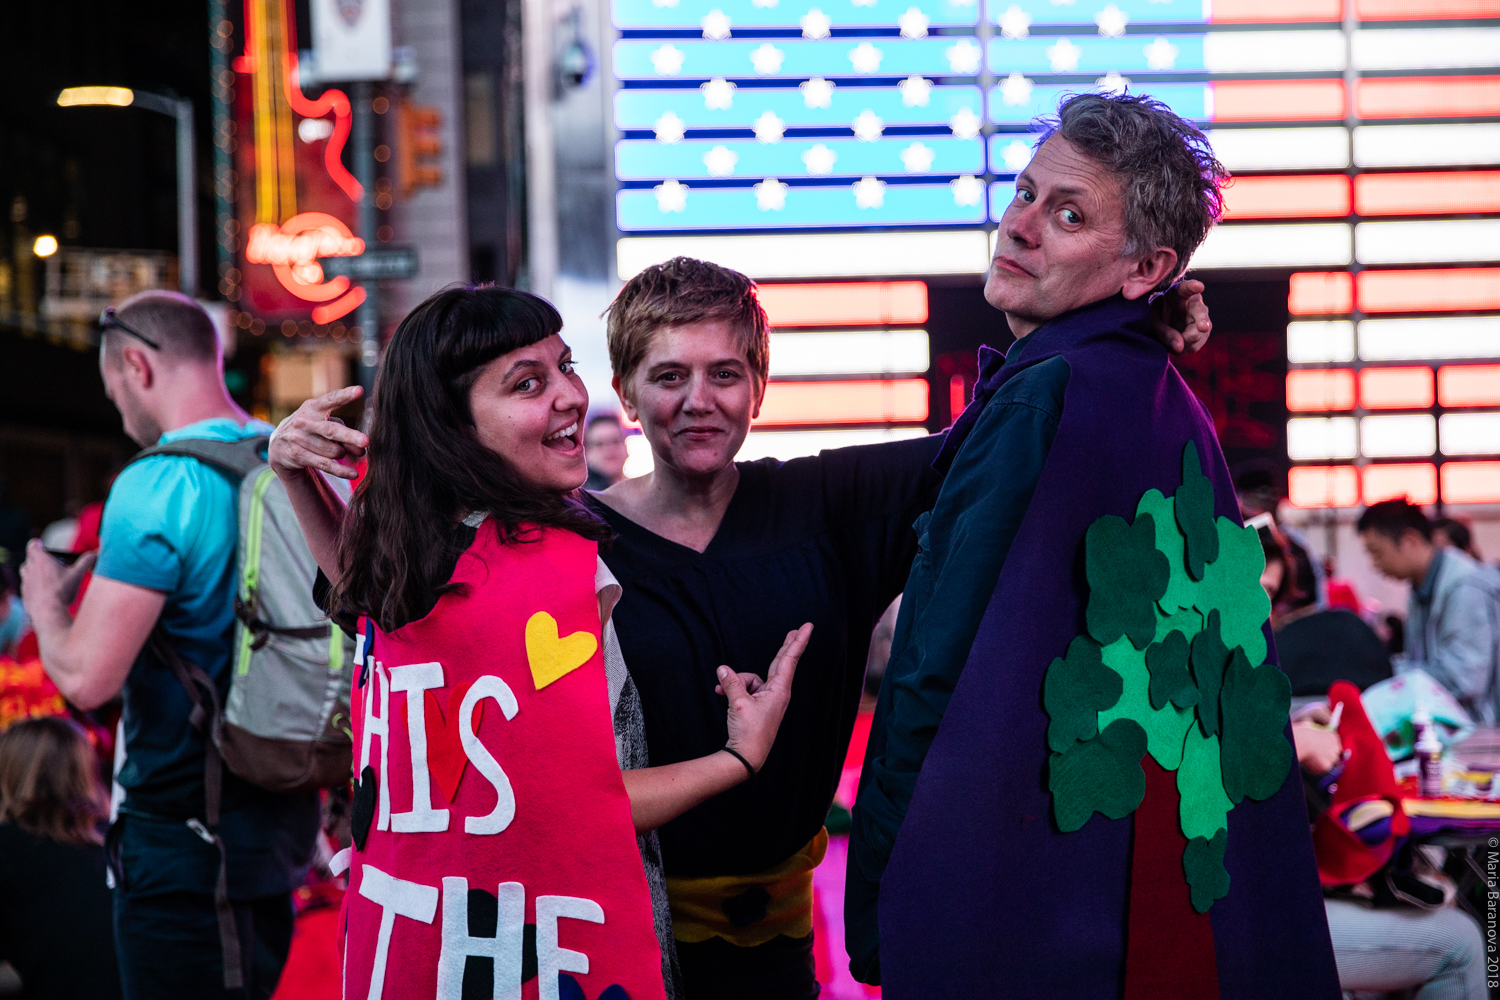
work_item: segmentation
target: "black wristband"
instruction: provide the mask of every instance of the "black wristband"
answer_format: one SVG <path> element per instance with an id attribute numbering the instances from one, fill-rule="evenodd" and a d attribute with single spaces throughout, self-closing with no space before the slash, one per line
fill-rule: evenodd
<path id="1" fill-rule="evenodd" d="M 757 773 L 755 769 L 745 757 L 737 751 L 726 745 L 723 750 L 729 753 L 741 762 L 747 770 L 751 778 L 755 777 Z"/>

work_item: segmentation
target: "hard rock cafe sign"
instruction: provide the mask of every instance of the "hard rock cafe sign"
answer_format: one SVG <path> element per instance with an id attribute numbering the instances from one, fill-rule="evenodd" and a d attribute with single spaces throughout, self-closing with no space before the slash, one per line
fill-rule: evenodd
<path id="1" fill-rule="evenodd" d="M 366 246 L 340 219 L 322 212 L 304 212 L 292 217 L 279 226 L 267 223 L 256 224 L 250 228 L 244 254 L 247 263 L 268 265 L 284 289 L 304 302 L 320 304 L 312 309 L 313 322 L 324 323 L 347 314 L 363 301 L 366 293 L 362 287 L 351 288 L 350 280 L 342 275 L 326 277 L 318 258 L 359 256 Z"/>

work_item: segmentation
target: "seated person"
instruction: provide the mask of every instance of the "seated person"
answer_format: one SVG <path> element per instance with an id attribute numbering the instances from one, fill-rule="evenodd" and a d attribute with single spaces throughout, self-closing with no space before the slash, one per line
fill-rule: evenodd
<path id="1" fill-rule="evenodd" d="M 1271 608 L 1258 582 L 1263 559 L 1254 532 L 1245 530 L 1211 421 L 1149 333 L 1149 295 L 1171 285 L 1219 216 L 1224 173 L 1198 130 L 1149 97 L 1092 93 L 1068 97 L 1047 127 L 1002 219 L 985 292 L 1019 339 L 1004 359 L 985 349 L 974 400 L 953 427 L 935 464 L 946 476 L 933 510 L 916 521 L 920 549 L 907 582 L 853 819 L 846 893 L 846 941 L 856 977 L 881 983 L 884 997 L 1188 998 L 1226 995 L 1288 998 L 1338 996 L 1338 984 L 1293 753 L 1284 736 L 1289 693 L 1263 629 Z"/>
<path id="2" fill-rule="evenodd" d="M 107 814 L 107 801 L 96 758 L 80 728 L 70 720 L 49 717 L 19 721 L 0 734 L 0 960 L 12 963 L 22 980 L 22 998 L 107 1000 L 120 996 L 102 830 Z"/>
<path id="3" fill-rule="evenodd" d="M 1320 609 L 1310 596 L 1296 587 L 1287 554 L 1268 527 L 1259 529 L 1266 561 L 1261 581 L 1272 601 L 1272 624 L 1281 668 L 1290 681 L 1293 699 L 1326 695 L 1331 684 L 1338 680 L 1347 680 L 1362 690 L 1392 675 L 1390 656 L 1383 642 L 1363 619 L 1347 608 Z"/>
<path id="4" fill-rule="evenodd" d="M 1500 718 L 1500 679 L 1496 675 L 1500 652 L 1500 573 L 1476 562 L 1458 549 L 1435 544 L 1432 524 L 1419 508 L 1403 498 L 1373 504 L 1362 513 L 1356 527 L 1374 566 L 1382 575 L 1411 584 L 1405 632 L 1405 654 L 1393 663 L 1397 673 L 1420 668 L 1446 688 L 1480 725 L 1494 725 Z"/>
<path id="5" fill-rule="evenodd" d="M 1433 886 L 1414 886 L 1406 874 L 1404 901 L 1380 884 L 1390 862 L 1366 878 L 1373 864 L 1355 872 L 1356 886 L 1343 885 L 1333 871 L 1357 863 L 1358 843 L 1332 833 L 1328 815 L 1318 816 L 1317 852 L 1328 894 L 1324 901 L 1341 987 L 1347 991 L 1388 992 L 1415 989 L 1415 1000 L 1482 1000 L 1487 997 L 1485 947 L 1480 927 L 1469 915 L 1452 906 L 1417 906 L 1408 904 L 1420 892 L 1437 902 L 1442 898 Z M 1307 778 L 1309 809 L 1321 814 L 1328 806 L 1326 791 L 1357 780 L 1364 764 L 1379 766 L 1394 785 L 1384 748 L 1362 713 L 1346 704 L 1339 730 L 1330 729 L 1331 714 L 1325 704 L 1292 723 L 1297 758 Z M 1373 784 L 1346 790 L 1345 804 L 1375 790 Z M 1353 755 L 1368 754 L 1368 762 L 1357 761 Z M 1351 731 L 1364 737 L 1345 738 Z M 1329 701 L 1337 701 L 1337 687 Z"/>

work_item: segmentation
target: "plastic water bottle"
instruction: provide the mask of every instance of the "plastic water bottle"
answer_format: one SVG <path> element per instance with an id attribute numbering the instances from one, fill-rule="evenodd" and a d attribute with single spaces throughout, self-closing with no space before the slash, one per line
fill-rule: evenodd
<path id="1" fill-rule="evenodd" d="M 1425 708 L 1419 708 L 1412 718 L 1412 723 L 1416 733 L 1415 752 L 1419 767 L 1419 794 L 1426 798 L 1436 798 L 1442 794 L 1443 782 L 1443 747 L 1437 736 L 1432 718 Z"/>

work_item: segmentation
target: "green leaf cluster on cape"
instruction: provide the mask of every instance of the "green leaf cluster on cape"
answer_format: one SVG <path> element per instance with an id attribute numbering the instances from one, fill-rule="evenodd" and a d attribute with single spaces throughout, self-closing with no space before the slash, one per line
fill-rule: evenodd
<path id="1" fill-rule="evenodd" d="M 1057 826 L 1065 833 L 1081 828 L 1096 811 L 1113 820 L 1125 817 L 1141 804 L 1146 783 L 1140 761 L 1146 753 L 1177 776 L 1180 827 L 1188 842 L 1182 863 L 1193 907 L 1203 913 L 1230 890 L 1225 865 L 1228 813 L 1244 799 L 1265 800 L 1282 786 L 1294 757 L 1284 735 L 1291 689 L 1280 669 L 1264 667 L 1267 651 L 1263 630 L 1271 604 L 1259 581 L 1265 560 L 1257 532 L 1214 516 L 1213 483 L 1203 474 L 1196 445 L 1188 441 L 1183 454 L 1183 484 L 1172 498 L 1152 489 L 1141 498 L 1132 523 L 1110 514 L 1095 521 L 1086 532 L 1084 562 L 1089 591 L 1085 629 L 1049 667 L 1043 683 L 1043 706 L 1048 715 L 1049 783 Z"/>

